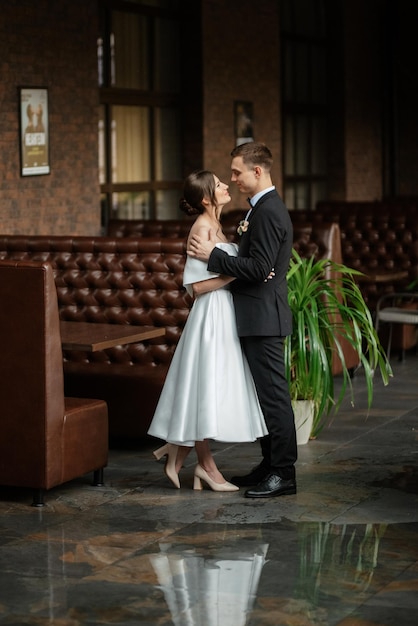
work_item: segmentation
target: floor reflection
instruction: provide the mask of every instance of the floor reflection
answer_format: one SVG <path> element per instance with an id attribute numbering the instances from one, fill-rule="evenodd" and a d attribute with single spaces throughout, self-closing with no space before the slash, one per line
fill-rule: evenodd
<path id="1" fill-rule="evenodd" d="M 163 592 L 175 626 L 194 626 L 204 624 L 208 626 L 223 626 L 227 625 L 244 626 L 247 622 L 247 617 L 251 612 L 257 592 L 258 585 L 269 544 L 251 543 L 247 541 L 244 554 L 242 546 L 232 545 L 222 545 L 208 557 L 204 555 L 204 551 L 180 545 L 160 544 L 160 554 L 150 555 L 150 560 L 159 582 L 159 587 Z"/>
<path id="2" fill-rule="evenodd" d="M 0 623 L 10 624 L 79 626 L 101 624 L 129 625 L 173 624 L 177 626 L 350 626 L 415 626 L 418 582 L 418 523 L 393 524 L 379 523 L 357 524 L 336 524 L 320 522 L 298 522 L 282 519 L 276 523 L 241 524 L 193 523 L 177 529 L 164 529 L 164 523 L 144 523 L 135 531 L 137 507 L 126 507 L 123 515 L 98 517 L 88 525 L 69 519 L 64 524 L 36 527 L 22 540 L 0 535 Z"/>
<path id="3" fill-rule="evenodd" d="M 172 535 L 170 542 L 160 542 L 158 551 L 148 555 L 157 583 L 154 588 L 162 592 L 166 605 L 161 611 L 169 610 L 174 626 L 193 626 L 306 625 L 325 626 L 344 623 L 376 625 L 391 624 L 403 605 L 411 601 L 411 592 L 418 583 L 416 571 L 413 584 L 400 581 L 409 566 L 415 566 L 418 548 L 418 524 L 390 525 L 383 523 L 353 524 L 335 524 L 319 522 L 294 523 L 284 520 L 277 524 L 253 525 L 247 528 L 247 537 L 241 534 L 237 526 L 224 527 L 208 524 L 192 525 L 190 537 Z M 397 592 L 395 608 L 384 606 L 388 592 Z M 388 617 L 389 622 L 369 619 L 380 611 Z M 396 578 L 396 587 L 391 586 Z"/>
<path id="4" fill-rule="evenodd" d="M 337 586 L 349 588 L 353 594 L 363 593 L 368 590 L 378 563 L 379 544 L 386 531 L 387 524 L 369 524 L 356 526 L 344 524 L 338 525 L 318 522 L 310 524 L 303 524 L 299 526 L 300 545 L 300 562 L 298 594 L 315 603 L 319 600 L 321 592 L 328 593 Z"/>

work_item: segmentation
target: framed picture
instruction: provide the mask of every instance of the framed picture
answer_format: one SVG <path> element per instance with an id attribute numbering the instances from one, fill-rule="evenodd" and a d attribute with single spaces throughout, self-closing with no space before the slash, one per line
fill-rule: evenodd
<path id="1" fill-rule="evenodd" d="M 21 170 L 21 176 L 43 175 L 50 173 L 49 152 L 48 96 L 47 88 L 23 87 L 19 87 L 20 140 Z"/>
<path id="2" fill-rule="evenodd" d="M 253 124 L 253 103 L 246 101 L 234 101 L 234 113 L 235 135 L 236 145 L 238 145 L 252 141 L 254 141 Z"/>

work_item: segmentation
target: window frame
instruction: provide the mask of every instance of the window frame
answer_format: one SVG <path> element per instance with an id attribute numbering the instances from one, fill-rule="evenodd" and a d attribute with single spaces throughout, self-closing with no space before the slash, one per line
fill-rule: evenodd
<path id="1" fill-rule="evenodd" d="M 99 7 L 100 18 L 99 37 L 102 41 L 101 60 L 98 54 L 98 79 L 102 78 L 103 84 L 99 84 L 99 105 L 104 111 L 104 182 L 100 182 L 100 190 L 102 201 L 102 227 L 106 228 L 108 220 L 112 218 L 114 194 L 126 192 L 148 192 L 150 201 L 148 215 L 148 219 L 157 219 L 157 196 L 159 191 L 182 189 L 182 179 L 164 180 L 156 180 L 156 156 L 155 113 L 156 109 L 168 107 L 176 111 L 181 125 L 181 112 L 180 89 L 176 92 L 155 91 L 153 83 L 154 77 L 154 27 L 153 20 L 160 18 L 168 18 L 180 22 L 180 14 L 177 3 L 172 2 L 156 6 L 121 0 L 100 0 Z M 113 106 L 134 106 L 149 108 L 149 124 L 148 133 L 149 139 L 148 152 L 150 171 L 150 180 L 131 182 L 112 182 L 112 164 L 111 111 Z M 147 19 L 148 45 L 147 71 L 151 82 L 149 90 L 118 87 L 111 86 L 111 74 L 112 70 L 110 37 L 113 12 L 124 12 L 143 16 Z"/>
<path id="2" fill-rule="evenodd" d="M 320 121 L 326 130 L 328 121 L 327 74 L 326 57 L 328 42 L 326 34 L 325 3 L 321 0 L 315 0 L 314 5 L 309 5 L 317 19 L 309 22 L 310 32 L 304 31 L 299 18 L 304 12 L 305 1 L 312 4 L 313 0 L 288 0 L 282 3 L 281 24 L 280 23 L 281 39 L 282 105 L 283 193 L 285 202 L 289 209 L 314 209 L 317 201 L 326 197 L 329 180 L 327 157 L 328 138 L 325 130 L 323 141 L 325 148 L 325 165 L 323 174 L 313 171 L 314 158 L 313 131 L 315 122 Z M 315 101 L 313 85 L 313 53 L 314 49 L 323 52 L 324 102 Z M 298 172 L 297 161 L 300 144 L 297 135 L 297 120 L 303 118 L 306 122 L 306 130 L 304 140 L 305 158 L 307 165 L 305 174 Z M 306 97 L 298 97 L 298 86 L 295 82 L 301 80 L 300 64 L 297 68 L 298 53 L 303 46 L 306 51 L 305 75 L 303 85 Z M 297 192 L 302 186 L 306 187 L 305 199 L 301 205 L 298 200 Z M 291 152 L 288 148 L 288 127 L 292 128 Z M 287 165 L 292 161 L 291 173 Z M 317 190 L 322 187 L 322 191 L 317 194 Z"/>

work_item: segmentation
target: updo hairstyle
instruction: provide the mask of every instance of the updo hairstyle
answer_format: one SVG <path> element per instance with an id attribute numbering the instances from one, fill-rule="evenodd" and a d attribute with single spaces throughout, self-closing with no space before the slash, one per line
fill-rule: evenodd
<path id="1" fill-rule="evenodd" d="M 201 214 L 206 210 L 202 203 L 203 199 L 205 198 L 209 199 L 212 204 L 216 206 L 215 187 L 215 180 L 212 171 L 200 170 L 191 173 L 186 179 L 184 185 L 184 196 L 180 199 L 179 206 L 181 210 L 190 216 Z"/>

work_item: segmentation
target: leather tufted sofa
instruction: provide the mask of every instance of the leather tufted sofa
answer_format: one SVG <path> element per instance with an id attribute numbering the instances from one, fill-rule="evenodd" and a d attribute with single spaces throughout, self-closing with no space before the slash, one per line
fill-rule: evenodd
<path id="1" fill-rule="evenodd" d="M 164 337 L 90 353 L 66 351 L 64 355 L 65 394 L 69 396 L 104 399 L 108 406 L 110 438 L 137 438 L 145 435 L 154 412 L 173 353 L 187 318 L 192 301 L 181 284 L 185 259 L 185 236 L 160 237 L 161 231 L 158 236 L 105 237 L 0 235 L 0 259 L 49 261 L 53 268 L 58 298 L 59 313 L 62 320 L 120 324 L 153 325 L 167 329 Z M 338 226 L 326 224 L 300 224 L 295 229 L 295 246 L 302 255 L 332 258 L 340 259 L 340 240 Z M 227 227 L 230 239 L 236 235 L 236 222 L 232 221 Z M 352 367 L 358 364 L 358 357 L 354 354 Z"/>
<path id="2" fill-rule="evenodd" d="M 378 300 L 382 295 L 396 291 L 404 291 L 411 282 L 418 278 L 418 201 L 409 200 L 395 200 L 379 202 L 320 202 L 315 210 L 292 211 L 291 216 L 294 224 L 307 221 L 317 224 L 325 222 L 335 222 L 339 224 L 341 232 L 342 258 L 344 263 L 370 276 L 370 280 L 362 279 L 360 286 L 364 297 L 371 311 L 374 312 Z M 401 271 L 407 275 L 402 279 L 395 276 Z M 383 275 L 386 280 L 376 280 L 375 276 Z"/>

